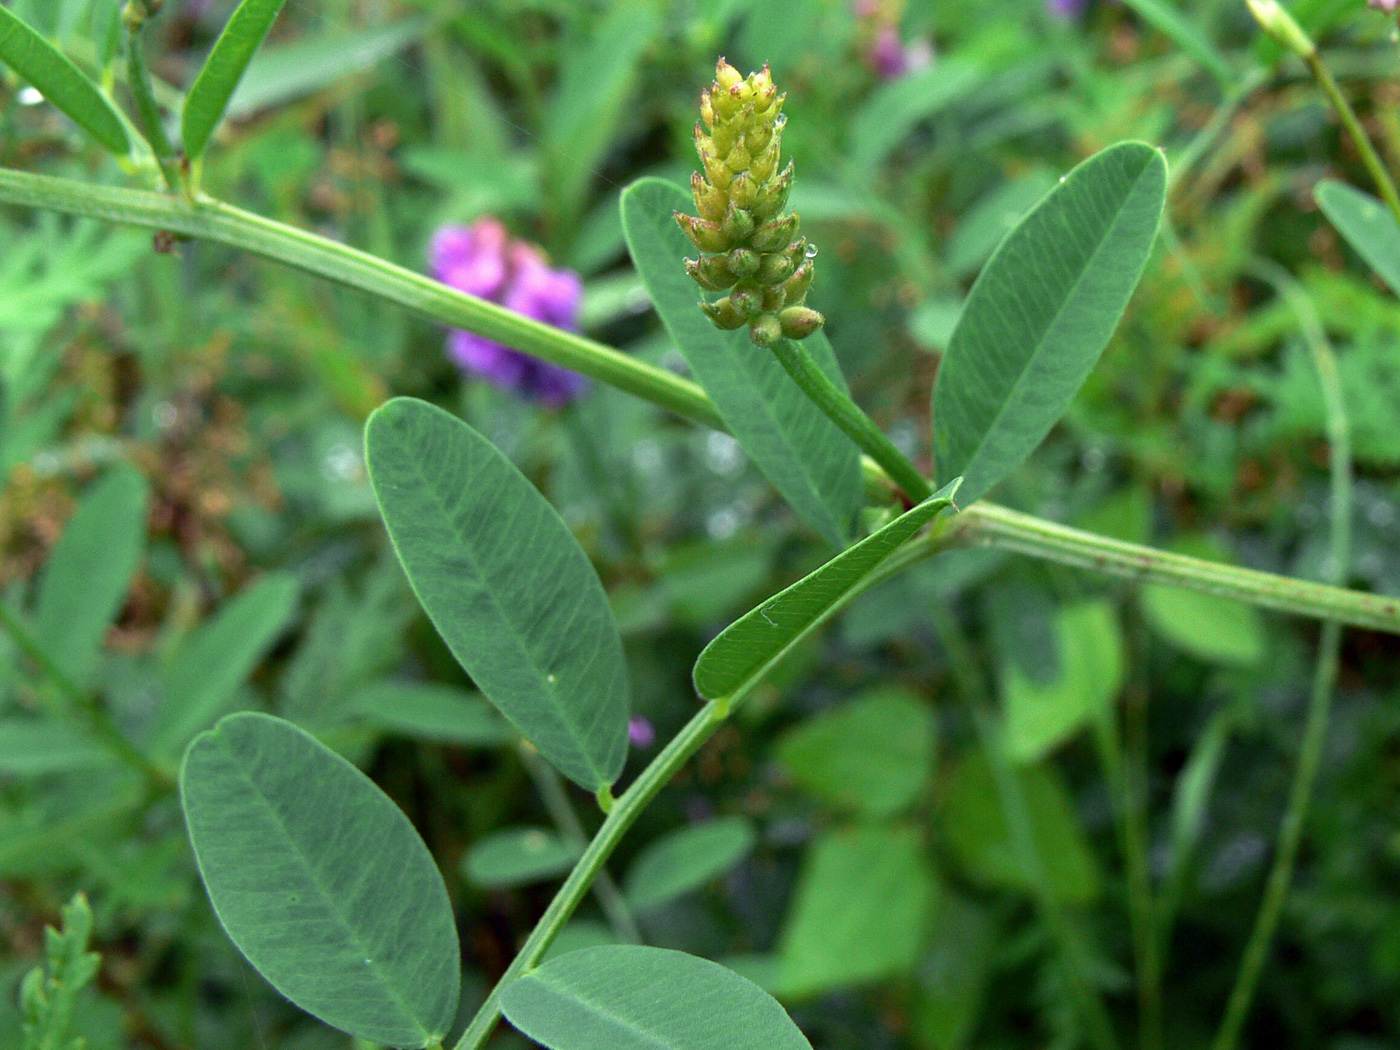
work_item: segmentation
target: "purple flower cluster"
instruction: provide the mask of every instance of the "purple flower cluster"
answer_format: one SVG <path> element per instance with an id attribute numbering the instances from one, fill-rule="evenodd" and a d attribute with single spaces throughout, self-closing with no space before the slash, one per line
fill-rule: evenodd
<path id="1" fill-rule="evenodd" d="M 442 228 L 431 243 L 430 260 L 435 278 L 461 291 L 495 302 L 517 313 L 566 330 L 575 331 L 582 289 L 578 276 L 571 271 L 550 269 L 538 247 L 510 237 L 502 223 L 493 218 L 483 218 L 468 226 L 453 225 Z M 457 365 L 500 386 L 534 398 L 552 407 L 559 407 L 583 393 L 588 381 L 572 371 L 541 361 L 473 333 L 454 329 L 448 333 L 447 352 Z"/>
<path id="2" fill-rule="evenodd" d="M 1051 14 L 1061 18 L 1075 18 L 1081 15 L 1089 5 L 1089 0 L 1046 0 L 1046 5 Z"/>
<path id="3" fill-rule="evenodd" d="M 907 42 L 903 40 L 899 27 L 899 10 L 902 6 L 879 0 L 855 0 L 851 7 L 856 17 L 860 36 L 863 41 L 862 49 L 868 66 L 883 80 L 891 80 L 927 67 L 933 62 L 934 52 L 931 40 L 920 38 Z"/>

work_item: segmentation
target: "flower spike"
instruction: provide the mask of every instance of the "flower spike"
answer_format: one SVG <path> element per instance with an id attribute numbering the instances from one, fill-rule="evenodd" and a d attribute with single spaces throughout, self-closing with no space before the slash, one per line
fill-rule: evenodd
<path id="1" fill-rule="evenodd" d="M 806 239 L 797 239 L 798 215 L 784 213 L 793 180 L 793 166 L 780 167 L 784 95 L 779 93 L 767 65 L 746 78 L 720 57 L 713 84 L 700 97 L 701 122 L 695 125 L 695 143 L 702 171 L 694 174 L 690 183 L 699 217 L 677 213 L 675 218 L 690 241 L 702 254 L 698 260 L 686 260 L 686 272 L 707 292 L 733 291 L 715 303 L 701 302 L 702 309 L 719 328 L 732 329 L 747 325 L 754 343 L 770 347 L 781 337 L 801 339 L 822 327 L 824 316 L 804 304 L 814 271 Z"/>

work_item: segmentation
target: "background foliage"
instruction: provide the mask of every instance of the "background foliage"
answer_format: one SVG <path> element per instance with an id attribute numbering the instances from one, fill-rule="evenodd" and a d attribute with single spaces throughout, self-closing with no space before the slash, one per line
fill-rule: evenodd
<path id="1" fill-rule="evenodd" d="M 465 955 L 468 1011 L 507 963 L 577 851 L 576 832 L 555 827 L 549 782 L 470 686 L 418 607 L 379 522 L 361 448 L 365 418 L 392 393 L 435 400 L 490 437 L 545 494 L 587 550 L 621 624 L 634 708 L 664 742 L 696 708 L 689 668 L 718 630 L 825 559 L 824 541 L 787 510 L 735 443 L 605 387 L 556 412 L 459 374 L 443 355 L 443 332 L 378 302 L 208 244 L 161 245 L 128 230 L 12 209 L 0 216 L 0 592 L 49 641 L 66 693 L 0 634 L 0 1045 L 20 1044 L 19 979 L 44 956 L 42 929 L 79 888 L 91 899 L 102 969 L 74 1015 L 91 1049 L 345 1048 L 348 1044 L 267 989 L 223 935 L 200 886 L 170 779 L 185 743 L 229 709 L 271 710 L 330 744 L 369 773 L 412 818 L 446 877 Z M 995 494 L 1002 503 L 1115 535 L 1313 579 L 1328 573 L 1326 417 L 1299 320 L 1299 296 L 1335 345 L 1355 447 L 1354 586 L 1400 595 L 1400 305 L 1323 219 L 1311 191 L 1326 176 L 1365 186 L 1356 159 L 1303 71 L 1284 61 L 1273 78 L 1218 77 L 1216 48 L 1241 70 L 1279 61 L 1240 5 L 1211 0 L 1174 7 L 1205 43 L 1192 54 L 1118 4 L 1096 3 L 1072 20 L 1027 0 L 944 0 L 884 6 L 906 43 L 933 42 L 931 63 L 885 80 L 870 59 L 878 17 L 840 3 L 290 0 L 238 91 L 203 176 L 213 194 L 420 269 L 439 226 L 492 214 L 584 278 L 584 330 L 641 358 L 683 368 L 626 257 L 619 194 L 637 176 L 687 179 L 696 99 L 721 52 L 744 70 L 768 61 L 789 93 L 787 145 L 801 174 L 793 201 L 822 256 L 813 298 L 855 396 L 912 455 L 923 453 L 930 383 L 970 282 L 1012 222 L 1079 161 L 1122 138 L 1160 143 L 1170 159 L 1168 222 L 1125 320 L 1063 424 Z M 646 814 L 612 865 L 649 943 L 719 959 L 777 993 L 816 1047 L 1081 1046 L 1050 914 L 1059 917 L 1117 1021 L 1135 1010 L 1129 912 L 1144 882 L 1156 890 L 1168 1046 L 1203 1046 L 1220 1014 L 1260 894 L 1300 737 L 1318 628 L 1172 588 L 1129 586 L 981 550 L 951 553 L 868 594 L 801 649 Z M 1400 1041 L 1400 727 L 1394 639 L 1351 629 L 1303 861 L 1246 1035 L 1248 1044 L 1367 1050 Z M 1316 35 L 1393 168 L 1400 164 L 1394 22 L 1341 0 L 1301 0 L 1292 8 Z M 65 120 L 11 77 L 0 86 L 0 165 L 114 182 L 124 177 Z M 157 84 L 188 85 L 232 4 L 173 0 L 148 32 Z M 116 0 L 16 0 L 10 6 L 93 70 L 111 53 Z M 969 699 L 992 700 L 1049 892 L 1026 883 Z M 122 754 L 82 717 L 89 703 L 106 704 L 141 754 Z M 591 904 L 563 938 L 578 948 L 616 937 Z M 1123 803 L 1137 796 L 1147 814 L 1136 832 Z M 1121 725 L 1122 753 L 1103 743 L 1110 722 Z"/>

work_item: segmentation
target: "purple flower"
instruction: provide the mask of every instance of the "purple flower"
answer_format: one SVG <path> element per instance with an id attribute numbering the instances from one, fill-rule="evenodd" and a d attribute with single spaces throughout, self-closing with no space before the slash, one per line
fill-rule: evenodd
<path id="1" fill-rule="evenodd" d="M 1088 6 L 1089 0 L 1046 0 L 1046 5 L 1049 12 L 1057 17 L 1068 19 L 1080 16 Z"/>
<path id="2" fill-rule="evenodd" d="M 1400 0 L 1368 0 L 1370 6 L 1382 10 L 1389 12 L 1395 12 L 1400 5 Z"/>
<path id="3" fill-rule="evenodd" d="M 469 226 L 451 225 L 440 230 L 431 244 L 430 261 L 435 278 L 461 291 L 495 302 L 517 313 L 574 332 L 583 286 L 573 271 L 550 269 L 537 247 L 510 238 L 503 224 L 492 218 L 483 218 Z M 579 396 L 587 388 L 587 380 L 573 372 L 541 361 L 473 333 L 454 328 L 447 336 L 448 355 L 463 369 L 555 408 Z"/>
<path id="4" fill-rule="evenodd" d="M 629 722 L 628 733 L 631 743 L 638 748 L 648 748 L 655 742 L 655 729 L 648 719 L 642 716 L 633 716 Z"/>
<path id="5" fill-rule="evenodd" d="M 901 36 L 898 25 L 898 9 L 896 5 L 876 0 L 855 0 L 851 7 L 858 23 L 860 44 L 866 63 L 881 79 L 891 80 L 926 67 L 932 63 L 934 55 L 932 43 L 926 38 L 920 38 L 906 43 Z"/>

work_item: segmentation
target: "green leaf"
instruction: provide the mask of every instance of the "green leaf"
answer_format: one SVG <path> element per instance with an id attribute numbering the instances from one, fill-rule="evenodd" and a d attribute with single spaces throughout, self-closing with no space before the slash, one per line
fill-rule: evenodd
<path id="1" fill-rule="evenodd" d="M 1317 185 L 1315 196 L 1322 211 L 1347 242 L 1385 281 L 1396 295 L 1400 295 L 1400 225 L 1381 201 L 1344 183 L 1328 180 Z"/>
<path id="2" fill-rule="evenodd" d="M 182 143 L 187 156 L 193 160 L 200 156 L 228 107 L 230 101 L 251 60 L 268 33 L 285 0 L 242 0 L 229 19 L 190 89 L 184 105 L 181 122 Z"/>
<path id="3" fill-rule="evenodd" d="M 930 708 L 920 698 L 898 687 L 878 687 L 851 702 L 813 718 L 783 735 L 777 743 L 777 760 L 800 786 L 832 805 L 874 817 L 890 817 L 914 802 L 926 788 L 933 769 L 935 726 Z"/>
<path id="4" fill-rule="evenodd" d="M 700 290 L 683 270 L 682 260 L 692 248 L 675 222 L 673 212 L 693 207 L 689 198 L 678 186 L 650 177 L 634 183 L 623 192 L 621 204 L 624 230 L 633 261 L 665 326 L 697 381 L 703 386 L 736 439 L 796 512 L 833 546 L 845 546 L 862 499 L 859 457 L 856 447 L 801 391 L 771 353 L 755 346 L 744 331 L 718 331 L 699 308 Z M 820 332 L 802 343 L 827 375 L 844 388 L 845 383 L 828 342 Z"/>
<path id="5" fill-rule="evenodd" d="M 489 747 L 507 744 L 516 739 L 517 734 L 480 696 L 451 687 L 404 681 L 383 681 L 365 687 L 350 698 L 346 707 L 350 713 L 379 729 L 416 738 L 454 744 Z"/>
<path id="6" fill-rule="evenodd" d="M 933 397 L 934 440 L 938 477 L 944 482 L 962 475 L 965 504 L 980 498 L 1033 451 L 1062 415 L 1098 359 L 1123 312 L 1143 270 L 1155 238 L 1165 199 L 1167 166 L 1160 152 L 1147 144 L 1129 142 L 1110 147 L 1078 166 L 1006 236 L 974 284 L 937 376 Z"/>
<path id="7" fill-rule="evenodd" d="M 39 642 L 62 671 L 80 686 L 85 686 L 93 673 L 105 633 L 120 610 L 143 553 L 149 489 L 142 475 L 124 465 L 114 468 L 88 490 L 44 568 L 39 584 L 35 622 Z"/>
<path id="8" fill-rule="evenodd" d="M 428 850 L 398 806 L 359 770 L 292 724 L 258 713 L 237 713 L 195 739 L 186 753 L 180 776 L 181 797 L 191 842 L 213 907 L 230 938 L 254 966 L 283 996 L 329 1025 L 370 1042 L 418 1049 L 442 1038 L 457 1013 L 461 951 L 444 883 Z"/>
<path id="9" fill-rule="evenodd" d="M 776 1000 L 749 981 L 715 963 L 676 951 L 651 947 L 614 945 L 585 949 L 561 956 L 508 984 L 500 997 L 503 1014 L 521 1032 L 552 1050 L 812 1050 L 808 1042 Z"/>
<path id="10" fill-rule="evenodd" d="M 877 90 L 850 121 L 851 137 L 846 153 L 850 172 L 847 182 L 861 187 L 872 178 L 893 152 L 918 124 L 973 93 L 985 79 L 980 67 L 956 59 L 944 59 L 920 71 L 899 77 Z"/>
<path id="11" fill-rule="evenodd" d="M 654 0 L 613 0 L 602 17 L 580 19 L 578 25 L 589 27 L 588 39 L 571 41 L 563 50 L 558 82 L 545 112 L 541 137 L 551 189 L 549 205 L 569 223 L 579 214 L 589 185 L 597 176 L 605 151 L 617 141 L 619 121 L 632 114 L 626 104 L 638 85 L 638 63 L 661 24 L 661 13 Z"/>
<path id="12" fill-rule="evenodd" d="M 376 410 L 366 427 L 367 466 L 386 526 L 413 589 L 446 644 L 488 699 L 563 773 L 593 792 L 613 782 L 621 772 L 627 749 L 628 682 L 620 638 L 598 576 L 562 519 L 512 463 L 484 438 L 445 411 L 421 401 L 399 397 Z"/>
<path id="13" fill-rule="evenodd" d="M 959 483 L 955 481 L 937 493 L 731 624 L 702 651 L 694 669 L 694 682 L 699 695 L 707 699 L 726 698 L 767 669 L 810 634 L 860 591 L 882 563 L 927 523 L 951 504 Z"/>
<path id="14" fill-rule="evenodd" d="M 1267 643 L 1264 621 L 1258 609 L 1242 602 L 1163 584 L 1146 584 L 1139 590 L 1139 602 L 1147 623 L 1161 637 L 1176 648 L 1205 662 L 1240 667 L 1256 667 L 1265 659 Z M 1203 536 L 1187 536 L 1172 545 L 1173 550 L 1204 559 L 1223 560 L 1225 553 L 1218 544 Z"/>
<path id="15" fill-rule="evenodd" d="M 799 879 L 793 904 L 780 937 L 780 987 L 785 995 L 799 997 L 845 988 L 908 972 L 913 967 L 924 939 L 935 889 L 916 830 L 906 827 L 857 827 L 824 833 L 811 847 Z"/>
<path id="16" fill-rule="evenodd" d="M 121 156 L 130 152 L 130 143 L 125 126 L 115 107 L 101 91 L 72 61 L 8 9 L 0 5 L 0 59 L 26 80 L 57 108 L 90 134 L 110 152 Z"/>
<path id="17" fill-rule="evenodd" d="M 153 744 L 157 751 L 174 752 L 225 712 L 241 687 L 288 624 L 295 611 L 300 588 L 296 578 L 288 574 L 271 574 L 223 605 L 216 615 L 184 641 L 165 676 L 166 696 Z"/>
<path id="18" fill-rule="evenodd" d="M 108 766 L 115 763 L 113 754 L 96 741 L 64 723 L 43 719 L 13 717 L 0 720 L 0 774 L 31 776 Z"/>
<path id="19" fill-rule="evenodd" d="M 1012 660 L 1002 668 L 1001 681 L 1005 723 L 1004 744 L 1007 756 L 1018 762 L 1036 761 L 1067 740 L 1111 706 L 1122 688 L 1126 668 L 1123 642 L 1113 607 L 1105 601 L 1087 601 L 1059 609 L 1053 624 L 1057 671 L 1048 681 L 1042 681 Z"/>
<path id="20" fill-rule="evenodd" d="M 710 882 L 731 870 L 752 851 L 755 841 L 754 829 L 749 821 L 741 817 L 727 817 L 676 830 L 655 841 L 645 848 L 629 868 L 624 888 L 628 901 L 637 911 L 648 911 L 670 902 Z"/>
<path id="21" fill-rule="evenodd" d="M 430 24 L 426 18 L 410 18 L 357 31 L 332 30 L 326 33 L 303 36 L 287 44 L 265 47 L 253 58 L 227 107 L 227 117 L 237 119 L 248 117 L 263 109 L 288 103 L 316 92 L 344 78 L 369 69 L 403 49 L 421 37 Z"/>
<path id="22" fill-rule="evenodd" d="M 983 908 L 959 896 L 945 894 L 940 903 L 931 941 L 918 965 L 910 1012 L 915 1045 L 932 1050 L 962 1050 L 970 1044 L 983 1008 L 997 948 L 995 924 Z"/>
<path id="23" fill-rule="evenodd" d="M 582 849 L 547 828 L 521 827 L 501 830 L 480 840 L 472 846 L 463 861 L 463 871 L 472 883 L 485 888 L 504 888 L 531 884 L 548 880 L 568 872 L 580 856 Z"/>
<path id="24" fill-rule="evenodd" d="M 944 803 L 943 826 L 952 853 L 972 877 L 990 885 L 1034 892 L 1034 883 L 1021 864 L 1006 823 L 993 771 L 985 753 L 980 749 L 967 755 L 955 770 L 947 786 Z M 1093 901 L 1101 893 L 1101 877 L 1065 784 L 1052 765 L 1029 765 L 1017 767 L 1033 844 L 1044 868 L 1050 890 L 1062 903 L 1083 904 Z"/>

